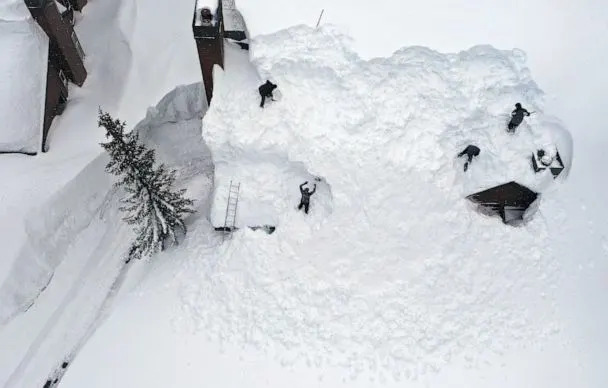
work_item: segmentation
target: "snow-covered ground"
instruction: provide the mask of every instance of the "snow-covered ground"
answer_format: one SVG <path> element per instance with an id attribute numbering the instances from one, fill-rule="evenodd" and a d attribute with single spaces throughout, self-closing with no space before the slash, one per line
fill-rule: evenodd
<path id="1" fill-rule="evenodd" d="M 305 323 L 320 322 L 354 303 L 335 304 L 336 298 L 349 295 L 359 281 L 368 286 L 379 259 L 388 252 L 374 253 L 360 266 L 320 262 L 325 253 L 312 244 L 303 245 L 315 233 L 325 233 L 333 218 L 344 218 L 344 206 L 357 206 L 359 200 L 379 200 L 385 193 L 342 204 L 350 196 L 337 186 L 349 179 L 325 176 L 328 167 L 276 159 L 259 166 L 264 176 L 274 171 L 277 176 L 258 185 L 262 191 L 284 178 L 297 179 L 309 173 L 323 176 L 328 186 L 313 196 L 310 232 L 299 213 L 291 225 L 274 210 L 270 215 L 282 225 L 273 236 L 247 231 L 236 236 L 230 247 L 218 247 L 204 218 L 194 219 L 185 245 L 145 263 L 136 263 L 129 284 L 117 309 L 81 353 L 62 384 L 69 386 L 179 386 L 198 386 L 210 381 L 215 386 L 369 386 L 391 377 L 390 370 L 419 377 L 418 383 L 434 386 L 467 386 L 602 387 L 608 385 L 608 372 L 603 368 L 608 341 L 605 296 L 608 273 L 608 243 L 605 219 L 608 213 L 599 166 L 605 165 L 607 136 L 603 124 L 603 102 L 608 96 L 608 76 L 603 69 L 608 53 L 605 45 L 607 8 L 600 0 L 568 5 L 539 0 L 507 5 L 438 0 L 409 6 L 393 0 L 368 9 L 367 2 L 334 1 L 330 4 L 316 0 L 297 3 L 243 0 L 237 1 L 253 37 L 300 23 L 315 24 L 320 8 L 325 8 L 323 22 L 339 23 L 353 36 L 355 49 L 362 57 L 387 56 L 400 47 L 415 44 L 455 53 L 478 43 L 491 43 L 502 49 L 518 47 L 526 51 L 533 78 L 549 94 L 543 111 L 560 117 L 573 134 L 575 149 L 572 170 L 567 180 L 546 189 L 540 212 L 527 229 L 504 231 L 496 219 L 485 219 L 467 209 L 447 206 L 467 191 L 459 163 L 446 167 L 454 173 L 453 190 L 432 214 L 442 214 L 451 227 L 460 226 L 459 212 L 466 212 L 473 226 L 487 225 L 487 235 L 509 233 L 521 238 L 494 239 L 499 254 L 489 255 L 473 269 L 454 262 L 443 272 L 458 271 L 464 276 L 441 277 L 441 262 L 464 253 L 457 248 L 475 244 L 475 228 L 460 237 L 458 227 L 450 244 L 460 244 L 450 256 L 433 255 L 448 238 L 433 230 L 409 230 L 420 242 L 410 250 L 420 253 L 433 238 L 434 251 L 424 252 L 423 267 L 390 274 L 401 263 L 394 258 L 383 269 L 377 296 L 366 286 L 359 291 L 379 305 L 360 309 L 361 317 L 346 329 L 345 316 L 319 328 L 312 340 L 303 337 L 312 330 Z M 1 243 L 0 278 L 1 283 L 27 240 L 40 241 L 44 227 L 25 233 L 23 222 L 45 213 L 31 212 L 73 178 L 98 153 L 102 132 L 94 126 L 98 104 L 133 124 L 174 85 L 201 79 L 191 35 L 192 2 L 91 2 L 76 27 L 87 55 L 89 78 L 83 89 L 71 89 L 72 103 L 51 129 L 51 153 L 34 158 L 1 156 L 0 220 Z M 433 362 L 425 348 L 434 344 L 415 341 L 402 352 L 420 356 L 411 360 L 379 358 L 375 365 L 389 365 L 369 370 L 370 359 L 358 354 L 349 368 L 359 378 L 353 383 L 337 357 L 316 358 L 334 338 L 348 349 L 370 350 L 374 333 L 395 335 L 381 323 L 408 325 L 414 329 L 409 338 L 427 338 L 432 329 L 449 336 L 464 328 L 438 325 L 446 297 L 460 300 L 466 289 L 458 287 L 460 281 L 476 274 L 492 276 L 505 286 L 472 282 L 470 293 L 489 291 L 481 301 L 497 301 L 494 307 L 472 301 L 454 321 L 480 318 L 482 323 L 464 331 L 462 350 L 453 342 L 435 344 L 435 355 L 453 354 L 450 359 Z M 44 335 L 44 320 L 16 333 L 9 343 L 2 339 L 1 381 L 27 370 L 29 381 L 41 382 L 61 360 L 49 360 L 70 349 L 78 335 L 68 337 L 67 346 L 50 351 L 67 322 L 55 325 L 55 335 Z M 308 306 L 327 315 L 289 316 L 290 312 L 307 307 L 289 304 L 313 277 L 316 291 L 344 279 L 348 270 L 361 276 L 324 297 L 337 310 L 325 311 L 325 304 Z M 264 111 L 280 123 L 287 119 L 272 116 L 292 105 L 293 75 L 275 71 L 277 54 L 258 54 L 258 64 L 280 83 L 285 99 Z M 380 296 L 402 290 L 402 296 L 386 312 L 399 312 L 399 302 L 412 300 L 412 310 L 428 313 L 399 322 L 398 315 L 378 316 L 371 329 L 359 325 L 387 303 Z M 303 231 L 295 255 L 310 259 L 294 270 L 292 258 L 277 263 L 274 255 L 289 248 L 293 241 L 261 259 L 257 256 L 292 230 Z M 412 193 L 411 203 L 431 204 L 446 181 L 429 182 L 422 166 L 399 184 L 417 185 L 430 193 Z M 67 295 L 77 279 L 79 260 L 68 260 L 55 271 L 55 295 Z M 108 231 L 96 224 L 74 237 L 72 249 L 89 257 L 95 240 Z M 239 119 L 234 133 L 257 114 L 254 88 L 241 96 L 240 108 L 255 115 Z M 393 280 L 402 274 L 410 282 L 417 273 L 431 273 L 429 284 L 409 289 Z M 57 311 L 63 297 L 40 296 L 48 299 L 30 311 Z M 534 249 L 526 256 L 508 251 L 511 240 Z M 297 204 L 297 187 L 285 182 L 286 193 L 290 207 Z M 524 311 L 530 325 L 524 327 L 513 317 L 498 312 Z M 27 358 L 11 359 L 16 354 L 25 354 L 36 336 L 42 339 Z M 425 288 L 444 291 L 425 306 Z M 470 176 L 490 165 L 483 152 Z M 278 296 L 260 311 L 246 307 L 267 300 L 266 295 Z M 372 350 L 387 355 L 401 353 L 390 346 L 378 346 Z M 304 302 L 320 300 L 319 292 L 300 294 Z M 76 296 L 71 306 L 86 316 L 86 309 Z M 330 65 L 314 77 L 334 78 Z M 202 185 L 194 197 L 205 198 L 210 187 Z M 367 178 L 370 182 L 385 181 L 381 172 Z M 107 286 L 87 289 L 99 297 Z M 422 368 L 443 365 L 436 375 Z M 517 140 L 532 140 L 524 130 L 517 135 Z M 112 270 L 112 261 L 102 261 L 103 271 Z M 307 100 L 320 115 L 323 105 Z M 228 95 L 255 83 L 251 79 Z M 482 336 L 475 336 L 483 327 L 492 328 Z M 437 145 L 440 151 L 450 148 L 449 142 Z M 185 147 L 179 138 L 171 149 Z M 525 230 L 541 236 L 534 242 Z M 514 101 L 507 101 L 503 113 L 507 113 Z M 415 222 L 433 224 L 435 217 Z M 29 367 L 15 370 L 14 366 L 22 362 Z M 300 162 L 302 151 L 292 144 Z M 57 262 L 73 256 L 51 257 Z M 506 140 L 498 135 L 495 146 Z M 289 306 L 281 312 L 270 308 Z M 480 245 L 491 237 L 482 235 Z M 364 243 L 352 245 L 357 252 Z M 222 308 L 218 301 L 232 302 Z M 249 258 L 242 254 L 250 246 Z M 286 165 L 278 172 L 277 162 Z M 225 179 L 226 168 L 217 180 Z M 422 155 L 431 160 L 438 155 Z"/>

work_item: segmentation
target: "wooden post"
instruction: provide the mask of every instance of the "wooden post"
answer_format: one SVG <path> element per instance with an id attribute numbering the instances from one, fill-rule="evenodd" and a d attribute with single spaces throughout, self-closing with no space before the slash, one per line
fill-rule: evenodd
<path id="1" fill-rule="evenodd" d="M 70 80 L 81 87 L 87 76 L 87 72 L 84 65 L 84 54 L 74 30 L 70 23 L 63 20 L 54 0 L 24 0 L 32 15 L 48 36 L 50 41 L 50 45 L 54 48 L 53 53 L 56 53 L 54 58 L 49 58 L 49 60 L 59 64 L 59 68 L 63 71 Z"/>
<path id="2" fill-rule="evenodd" d="M 210 105 L 213 94 L 213 69 L 216 64 L 223 68 L 224 66 L 224 53 L 223 38 L 224 34 L 223 23 L 222 4 L 221 0 L 219 0 L 217 9 L 213 24 L 201 23 L 200 15 L 197 15 L 197 8 L 195 3 L 194 15 L 192 25 L 194 38 L 196 43 L 203 79 L 207 101 Z"/>

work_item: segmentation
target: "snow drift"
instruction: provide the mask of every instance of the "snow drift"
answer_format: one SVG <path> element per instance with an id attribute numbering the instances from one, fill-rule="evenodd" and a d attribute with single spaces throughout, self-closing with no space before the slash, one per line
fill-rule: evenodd
<path id="1" fill-rule="evenodd" d="M 171 279 L 163 281 L 163 293 L 171 307 L 179 296 L 183 310 L 164 309 L 170 322 L 161 321 L 140 338 L 131 339 L 128 354 L 104 345 L 121 330 L 123 321 L 148 327 L 155 292 L 131 298 L 97 335 L 76 361 L 66 383 L 76 387 L 85 378 L 102 386 L 118 382 L 95 371 L 101 361 L 123 368 L 125 385 L 151 381 L 128 367 L 149 357 L 146 335 L 162 338 L 168 349 L 181 349 L 179 359 L 190 360 L 185 364 L 164 361 L 162 353 L 152 358 L 169 369 L 153 380 L 197 386 L 201 381 L 181 375 L 199 360 L 203 345 L 187 346 L 182 339 L 203 337 L 208 341 L 254 349 L 276 358 L 284 364 L 347 368 L 354 375 L 367 371 L 379 377 L 416 377 L 442 367 L 452 359 L 464 357 L 471 363 L 514 346 L 541 342 L 561 329 L 555 306 L 555 286 L 561 273 L 548 240 L 552 223 L 560 214 L 545 214 L 518 228 L 506 227 L 498 220 L 476 214 L 464 198 L 475 190 L 514 179 L 544 193 L 555 182 L 548 174 L 530 172 L 529 155 L 540 145 L 555 145 L 553 126 L 567 135 L 557 119 L 543 115 L 542 92 L 532 79 L 521 50 L 501 51 L 485 45 L 455 54 L 444 54 L 420 47 L 404 48 L 390 57 L 363 61 L 350 49 L 350 40 L 329 26 L 316 30 L 300 26 L 256 39 L 252 42 L 253 69 L 244 50 L 227 46 L 225 72 L 217 71 L 212 105 L 203 120 L 203 137 L 211 149 L 215 167 L 212 224 L 222 223 L 229 181 L 240 182 L 242 189 L 236 225 L 273 223 L 278 229 L 271 235 L 242 228 L 226 244 L 208 235 L 207 221 L 195 224 L 188 238 L 172 255 L 178 268 Z M 514 102 L 539 112 L 523 124 L 515 135 L 506 135 L 505 128 Z M 260 109 L 256 87 L 267 77 L 279 84 L 283 98 Z M 308 217 L 295 209 L 299 199 L 298 185 L 307 180 L 318 185 Z M 469 143 L 475 143 L 483 150 L 466 174 L 454 156 Z M 144 306 L 139 314 L 131 313 L 136 306 Z M 179 344 L 168 344 L 177 336 Z"/>

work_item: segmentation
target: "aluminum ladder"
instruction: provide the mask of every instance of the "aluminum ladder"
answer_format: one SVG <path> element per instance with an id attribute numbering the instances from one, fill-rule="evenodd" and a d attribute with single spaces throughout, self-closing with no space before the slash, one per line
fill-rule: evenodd
<path id="1" fill-rule="evenodd" d="M 230 181 L 230 185 L 226 210 L 225 220 L 222 237 L 222 241 L 224 241 L 232 236 L 232 232 L 234 231 L 238 205 L 239 196 L 240 188 L 240 182 L 235 184 L 233 181 Z"/>

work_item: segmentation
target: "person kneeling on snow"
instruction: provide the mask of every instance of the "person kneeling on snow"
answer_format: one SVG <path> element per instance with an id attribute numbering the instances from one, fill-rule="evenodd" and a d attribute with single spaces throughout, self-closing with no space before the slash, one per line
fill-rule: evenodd
<path id="1" fill-rule="evenodd" d="M 258 88 L 261 99 L 260 107 L 264 108 L 265 100 L 266 98 L 270 98 L 271 100 L 275 101 L 273 97 L 273 91 L 278 87 L 267 79 L 266 83 L 265 83 Z"/>
<path id="2" fill-rule="evenodd" d="M 464 165 L 464 171 L 466 172 L 468 168 L 468 165 L 472 162 L 473 158 L 474 157 L 478 156 L 480 153 L 480 149 L 476 146 L 472 145 L 468 145 L 461 153 L 459 153 L 457 157 L 461 157 L 466 154 L 467 156 L 467 160 Z"/>
<path id="3" fill-rule="evenodd" d="M 304 183 L 300 185 L 301 199 L 300 203 L 298 206 L 298 210 L 302 209 L 303 206 L 306 214 L 308 214 L 309 207 L 310 203 L 310 197 L 315 193 L 316 189 L 316 184 L 314 184 L 314 187 L 312 192 L 307 188 L 303 188 L 304 185 L 308 184 L 308 181 L 305 181 Z"/>
<path id="4" fill-rule="evenodd" d="M 508 128 L 509 132 L 515 132 L 515 129 L 523 122 L 524 116 L 530 116 L 530 112 L 529 112 L 525 109 L 524 109 L 520 103 L 516 103 L 515 105 L 516 109 L 512 111 L 511 115 L 512 117 L 508 125 Z"/>

